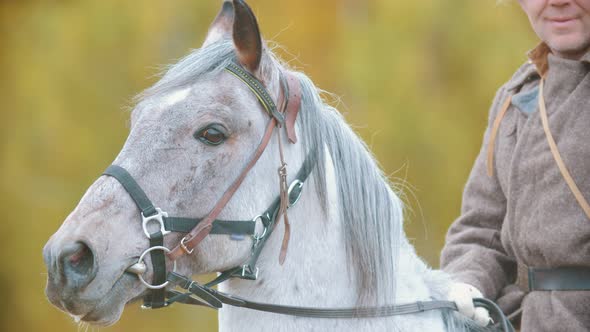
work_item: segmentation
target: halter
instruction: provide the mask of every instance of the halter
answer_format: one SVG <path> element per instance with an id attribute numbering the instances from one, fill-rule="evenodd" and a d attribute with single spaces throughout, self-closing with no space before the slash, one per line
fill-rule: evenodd
<path id="1" fill-rule="evenodd" d="M 224 69 L 246 84 L 255 95 L 270 118 L 261 141 L 244 168 L 206 217 L 202 219 L 190 218 L 169 217 L 167 213 L 154 206 L 145 193 L 134 179 L 124 168 L 114 165 L 109 166 L 103 174 L 113 177 L 120 182 L 140 210 L 143 231 L 150 241 L 150 247 L 142 253 L 137 263 L 126 271 L 138 274 L 139 280 L 152 291 L 144 299 L 143 308 L 163 308 L 175 302 L 205 306 L 218 309 L 224 304 L 262 311 L 303 317 L 324 318 L 360 318 L 383 317 L 416 313 L 434 310 L 458 310 L 456 304 L 450 301 L 420 301 L 408 304 L 374 307 L 334 308 L 314 308 L 287 306 L 254 302 L 215 290 L 212 287 L 231 278 L 257 280 L 258 270 L 256 263 L 263 248 L 273 232 L 282 214 L 286 214 L 286 209 L 295 205 L 300 198 L 304 184 L 316 163 L 314 150 L 309 153 L 295 178 L 287 188 L 286 183 L 286 165 L 282 159 L 282 150 L 280 136 L 279 143 L 282 164 L 279 173 L 282 182 L 280 194 L 266 210 L 249 220 L 243 221 L 225 221 L 216 219 L 219 214 L 240 186 L 246 176 L 258 160 L 268 145 L 275 127 L 284 128 L 291 143 L 297 143 L 294 126 L 301 102 L 301 91 L 299 82 L 291 72 L 281 72 L 282 113 L 277 107 L 262 83 L 236 62 L 232 62 Z M 239 239 L 247 235 L 251 236 L 253 241 L 250 256 L 243 264 L 220 273 L 218 277 L 202 286 L 188 277 L 176 273 L 176 260 L 186 254 L 191 254 L 199 243 L 210 234 L 225 234 Z M 510 323 L 496 304 L 486 299 L 474 299 L 474 304 L 479 307 L 483 307 L 501 318 L 500 326 L 505 332 L 514 331 Z M 163 246 L 163 237 L 170 232 L 187 233 L 176 247 L 171 250 Z M 151 257 L 153 268 L 152 284 L 147 283 L 142 276 L 147 269 L 142 259 L 149 253 Z M 288 243 L 288 223 L 286 219 L 286 232 L 280 257 L 284 259 L 285 243 Z M 174 262 L 173 271 L 166 273 L 166 256 Z M 172 290 L 166 290 L 166 286 L 177 286 L 188 291 L 184 293 Z M 264 228 L 259 234 L 255 233 L 255 225 L 259 220 Z M 148 225 L 152 223 L 158 224 L 159 229 L 154 232 L 148 231 Z"/>

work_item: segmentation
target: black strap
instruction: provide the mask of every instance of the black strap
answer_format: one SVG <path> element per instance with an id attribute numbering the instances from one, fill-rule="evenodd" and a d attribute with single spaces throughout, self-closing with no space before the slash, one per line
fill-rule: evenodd
<path id="1" fill-rule="evenodd" d="M 580 267 L 563 267 L 559 268 L 548 269 L 542 268 L 531 268 L 529 272 L 530 291 L 537 291 L 539 290 L 550 291 L 554 290 L 559 291 L 564 291 L 568 290 L 579 291 L 581 290 L 586 291 L 590 290 L 590 268 Z"/>
<path id="2" fill-rule="evenodd" d="M 192 294 L 200 297 L 204 301 L 188 301 L 185 294 L 177 293 L 176 299 L 183 299 L 183 303 L 209 306 L 213 308 L 221 308 L 223 304 L 255 310 L 301 317 L 339 319 L 370 318 L 385 317 L 418 313 L 435 310 L 458 310 L 455 302 L 442 300 L 422 301 L 407 304 L 373 307 L 337 308 L 316 308 L 270 304 L 251 301 L 215 290 L 208 287 L 199 285 L 195 282 L 181 275 L 171 272 L 168 276 L 168 281 L 172 284 L 187 290 Z M 514 332 L 513 327 L 496 304 L 490 300 L 478 298 L 473 300 L 476 307 L 482 307 L 501 318 L 501 322 L 496 326 L 507 332 Z M 172 303 L 172 298 L 167 303 Z M 206 293 L 205 297 L 200 296 Z"/>
<path id="3" fill-rule="evenodd" d="M 114 177 L 124 187 L 136 204 L 144 216 L 148 217 L 156 213 L 156 209 L 143 190 L 131 175 L 123 168 L 117 165 L 110 165 L 102 174 Z M 254 234 L 255 228 L 255 221 L 234 221 L 214 220 L 211 234 L 240 235 L 250 235 Z M 163 217 L 165 230 L 173 232 L 189 233 L 202 219 L 193 218 Z"/>
<path id="4" fill-rule="evenodd" d="M 130 174 L 123 168 L 119 166 L 115 165 L 110 165 L 102 174 L 111 176 L 118 180 L 121 184 L 126 190 L 134 201 L 144 216 L 149 217 L 157 212 L 155 208 L 145 193 Z"/>
<path id="5" fill-rule="evenodd" d="M 260 238 L 256 242 L 249 260 L 248 264 L 225 271 L 214 280 L 205 286 L 210 287 L 231 278 L 236 277 L 248 279 L 256 279 L 256 262 L 265 243 L 273 228 L 271 220 L 275 220 L 280 202 L 278 197 L 263 214 L 261 218 L 263 225 L 268 229 L 264 236 Z M 163 288 L 150 291 L 144 298 L 144 306 L 155 309 L 165 307 L 168 303 L 177 302 L 190 303 L 194 302 L 214 307 L 221 305 L 211 298 L 207 298 L 207 293 L 200 290 L 202 286 L 194 284 L 191 292 L 184 294 L 180 293 L 175 295 L 167 303 L 166 296 L 171 293 Z M 157 210 L 136 181 L 124 168 L 111 164 L 103 174 L 113 177 L 121 183 L 141 211 L 144 217 L 148 217 L 158 212 Z M 211 234 L 242 235 L 253 235 L 255 231 L 256 220 L 240 221 L 234 221 L 214 220 Z M 194 218 L 167 217 L 165 213 L 162 217 L 165 231 L 185 233 L 189 232 L 202 220 Z M 151 250 L 150 255 L 154 272 L 152 281 L 152 285 L 160 285 L 166 281 L 166 270 L 165 253 L 161 250 Z M 309 154 L 296 177 L 301 185 L 293 189 L 289 196 L 290 203 L 295 204 L 301 193 L 302 183 L 307 179 L 313 166 L 313 154 Z M 149 234 L 150 247 L 163 246 L 163 233 L 159 231 Z M 192 293 L 207 301 L 202 301 L 189 298 Z"/>
<path id="6" fill-rule="evenodd" d="M 527 292 L 536 291 L 586 291 L 590 290 L 590 268 L 586 267 L 571 267 L 543 268 L 529 267 L 519 262 L 518 267 L 518 272 L 517 283 L 523 291 Z"/>
<path id="7" fill-rule="evenodd" d="M 245 221 L 214 220 L 210 234 L 220 234 L 231 235 L 235 234 L 246 235 L 250 235 L 254 234 L 255 228 L 255 221 L 251 220 Z M 202 219 L 190 218 L 168 217 L 164 217 L 164 226 L 167 231 L 183 233 L 189 233 Z"/>
<path id="8" fill-rule="evenodd" d="M 224 271 L 214 280 L 206 284 L 209 288 L 210 287 L 233 277 L 250 280 L 256 280 L 258 271 L 256 265 L 259 257 L 267 241 L 273 233 L 277 220 L 278 213 L 280 208 L 280 199 L 278 196 L 268 209 L 262 213 L 259 217 L 266 231 L 259 237 L 255 241 L 251 250 L 250 256 L 246 262 L 240 266 Z M 316 164 L 316 159 L 315 149 L 308 154 L 290 187 L 293 189 L 289 193 L 289 207 L 293 206 L 298 200 L 301 194 L 303 186 Z"/>
<path id="9" fill-rule="evenodd" d="M 426 311 L 446 309 L 453 310 L 457 310 L 456 303 L 449 301 L 420 301 L 406 304 L 377 307 L 339 308 L 312 308 L 292 306 L 278 305 L 262 303 L 244 300 L 233 297 L 231 305 L 261 311 L 302 317 L 317 318 L 370 318 L 385 317 L 425 312 Z M 222 299 L 226 299 L 227 295 L 216 291 L 216 294 Z"/>
<path id="10" fill-rule="evenodd" d="M 145 218 L 157 214 L 157 210 L 139 185 L 126 169 L 116 165 L 112 165 L 107 168 L 103 174 L 114 177 L 124 188 L 129 194 Z M 224 234 L 249 235 L 254 234 L 255 228 L 255 221 L 247 221 L 241 222 L 215 220 L 211 233 L 216 234 Z M 166 259 L 164 251 L 160 250 L 152 250 L 150 253 L 153 269 L 152 285 L 158 285 L 163 284 L 166 280 Z M 168 231 L 180 232 L 187 233 L 202 220 L 193 218 L 185 218 L 167 217 L 163 216 L 164 228 Z M 165 288 L 151 290 L 144 298 L 144 307 L 155 309 L 167 306 Z M 163 239 L 164 235 L 159 229 L 157 232 L 149 234 L 150 247 L 160 246 L 164 246 Z M 202 293 L 198 296 L 205 296 Z"/>
<path id="11" fill-rule="evenodd" d="M 150 253 L 153 269 L 152 285 L 158 285 L 163 284 L 166 280 L 166 264 L 164 251 L 160 250 L 152 250 Z M 144 306 L 149 307 L 154 309 L 161 308 L 166 306 L 166 292 L 164 288 L 152 290 L 146 298 L 144 298 Z M 159 231 L 150 234 L 150 247 L 163 246 L 163 234 Z"/>

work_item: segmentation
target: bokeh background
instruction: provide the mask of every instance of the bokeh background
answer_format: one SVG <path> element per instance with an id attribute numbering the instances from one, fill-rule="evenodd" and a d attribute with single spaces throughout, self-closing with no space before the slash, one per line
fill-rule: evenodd
<path id="1" fill-rule="evenodd" d="M 128 111 L 133 95 L 154 83 L 160 66 L 174 61 L 200 45 L 220 6 L 221 0 L 104 0 L 84 1 L 0 0 L 0 245 L 0 331 L 86 331 L 49 304 L 44 296 L 45 270 L 40 253 L 45 242 L 67 216 L 87 188 L 115 157 L 127 135 Z M 537 43 L 516 1 L 449 0 L 392 1 L 388 0 L 250 0 L 265 37 L 285 47 L 277 52 L 307 74 L 321 87 L 339 97 L 332 100 L 373 150 L 385 172 L 406 183 L 408 211 L 406 230 L 421 256 L 436 268 L 446 229 L 459 213 L 462 189 L 480 145 L 490 103 L 496 90 L 525 59 L 525 52 Z M 210 310 L 175 306 L 166 310 L 142 311 L 135 305 L 128 307 L 121 321 L 105 331 L 216 331 L 216 314 Z"/>

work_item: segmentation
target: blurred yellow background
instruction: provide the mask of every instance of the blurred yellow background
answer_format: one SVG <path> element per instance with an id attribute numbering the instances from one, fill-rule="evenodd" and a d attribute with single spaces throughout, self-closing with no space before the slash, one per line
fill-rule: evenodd
<path id="1" fill-rule="evenodd" d="M 221 0 L 130 1 L 0 0 L 0 107 L 2 114 L 0 125 L 0 185 L 2 224 L 0 231 L 0 331 L 70 331 L 85 330 L 47 302 L 44 292 L 46 274 L 41 254 L 43 245 L 77 203 L 84 191 L 116 156 L 127 134 L 128 109 L 133 95 L 155 82 L 159 65 L 170 63 L 201 45 L 209 24 L 220 9 Z M 525 52 L 537 42 L 515 0 L 498 6 L 494 0 L 431 0 L 409 1 L 375 0 L 302 0 L 294 1 L 250 0 L 264 36 L 284 46 L 281 56 L 306 73 L 322 88 L 340 96 L 339 109 L 373 150 L 386 173 L 407 181 L 408 210 L 406 230 L 419 252 L 431 265 L 436 266 L 446 230 L 459 213 L 462 189 L 480 145 L 490 103 L 496 90 L 525 59 Z M 143 311 L 134 305 L 127 308 L 121 321 L 107 331 L 216 331 L 216 312 L 177 305 L 163 310 Z"/>

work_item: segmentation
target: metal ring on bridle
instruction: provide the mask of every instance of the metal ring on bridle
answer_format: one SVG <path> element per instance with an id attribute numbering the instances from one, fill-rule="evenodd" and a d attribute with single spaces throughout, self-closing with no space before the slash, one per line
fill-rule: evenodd
<path id="1" fill-rule="evenodd" d="M 260 219 L 260 220 L 262 223 L 264 228 L 263 229 L 262 234 L 259 235 L 255 233 L 255 234 L 252 235 L 252 239 L 253 238 L 255 242 L 257 242 L 264 238 L 268 230 L 268 228 L 265 224 L 263 220 L 264 216 L 263 215 L 259 215 L 255 217 L 251 220 L 255 222 Z"/>
<path id="2" fill-rule="evenodd" d="M 162 250 L 168 254 L 171 250 L 163 246 L 155 246 L 149 248 L 142 253 L 138 260 L 138 263 L 142 263 L 144 258 L 146 254 L 154 250 Z M 137 275 L 139 279 L 147 288 L 152 289 L 160 289 L 165 287 L 170 283 L 167 281 L 159 285 L 152 285 L 146 282 L 140 274 Z M 173 272 L 176 272 L 176 261 L 174 261 L 173 264 Z"/>

